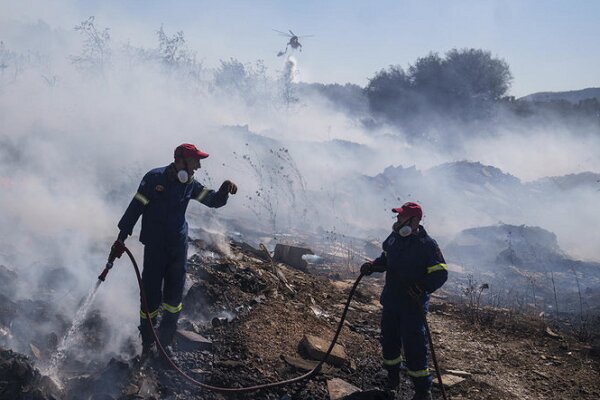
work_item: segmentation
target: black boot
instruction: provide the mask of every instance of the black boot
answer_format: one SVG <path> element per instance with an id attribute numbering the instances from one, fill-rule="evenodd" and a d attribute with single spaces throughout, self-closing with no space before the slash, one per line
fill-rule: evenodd
<path id="1" fill-rule="evenodd" d="M 154 342 L 142 342 L 142 352 L 141 357 L 143 360 L 151 358 L 153 358 L 155 353 L 155 346 Z"/>
<path id="2" fill-rule="evenodd" d="M 176 329 L 176 325 L 166 324 L 162 321 L 158 331 L 158 337 L 163 348 L 171 347 Z"/>
<path id="3" fill-rule="evenodd" d="M 432 396 L 431 391 L 427 390 L 425 391 L 416 391 L 412 399 L 413 400 L 432 400 Z"/>
<path id="4" fill-rule="evenodd" d="M 400 368 L 397 366 L 392 367 L 386 368 L 388 373 L 387 380 L 385 387 L 386 390 L 394 390 L 398 388 L 399 387 L 400 379 Z"/>
<path id="5" fill-rule="evenodd" d="M 154 338 L 152 334 L 151 330 L 146 321 L 142 321 L 142 324 L 138 328 L 142 341 L 142 359 L 150 358 L 154 355 L 155 351 L 155 347 Z"/>

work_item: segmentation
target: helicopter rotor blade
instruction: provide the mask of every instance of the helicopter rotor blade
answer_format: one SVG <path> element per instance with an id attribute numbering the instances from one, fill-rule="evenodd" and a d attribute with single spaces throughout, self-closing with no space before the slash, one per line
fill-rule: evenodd
<path id="1" fill-rule="evenodd" d="M 288 37 L 290 37 L 290 35 L 288 33 L 284 32 L 274 29 L 271 29 L 274 31 L 280 34 L 281 35 Z"/>
<path id="2" fill-rule="evenodd" d="M 289 31 L 292 36 L 298 36 L 296 35 L 295 35 L 290 29 Z"/>
<path id="3" fill-rule="evenodd" d="M 298 38 L 304 38 L 313 37 L 316 35 L 301 35 L 303 36 L 298 36 Z"/>

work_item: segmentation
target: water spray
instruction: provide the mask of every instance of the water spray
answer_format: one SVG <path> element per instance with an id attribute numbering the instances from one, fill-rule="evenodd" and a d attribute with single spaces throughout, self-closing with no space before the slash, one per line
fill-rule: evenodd
<path id="1" fill-rule="evenodd" d="M 300 376 L 286 380 L 238 388 L 232 388 L 209 385 L 198 381 L 190 376 L 177 366 L 165 350 L 158 337 L 151 319 L 141 275 L 138 265 L 133 255 L 127 247 L 123 246 L 134 268 L 142 299 L 142 308 L 160 354 L 172 369 L 193 385 L 211 391 L 225 393 L 243 393 L 273 388 L 288 385 L 312 378 L 320 372 L 323 365 L 327 360 L 332 352 L 343 327 L 350 304 L 357 287 L 364 275 L 360 272 L 350 291 L 337 328 L 326 354 L 312 370 Z M 101 283 L 105 281 L 106 277 L 113 266 L 116 256 L 112 249 L 105 267 L 98 277 L 98 280 L 77 312 L 71 328 L 61 343 L 51 361 L 47 374 L 61 386 L 57 376 L 58 367 L 65 357 L 65 350 L 71 345 L 76 333 L 83 322 L 89 308 Z M 434 362 L 444 400 L 446 397 L 438 367 L 424 310 L 422 310 Z M 265 250 L 264 246 L 260 246 Z"/>
<path id="2" fill-rule="evenodd" d="M 71 326 L 61 341 L 52 357 L 46 370 L 46 374 L 56 383 L 58 387 L 62 388 L 62 384 L 58 376 L 58 370 L 66 357 L 66 351 L 73 345 L 79 331 L 91 306 L 101 283 L 104 282 L 108 273 L 112 268 L 116 257 L 115 251 L 111 250 L 108 260 L 102 273 L 98 276 L 98 280 L 95 285 L 90 291 L 82 304 L 78 309 L 76 313 Z"/>
<path id="3" fill-rule="evenodd" d="M 72 347 L 75 342 L 78 333 L 92 304 L 102 280 L 98 280 L 95 285 L 90 291 L 82 304 L 78 309 L 76 313 L 71 326 L 59 344 L 56 350 L 52 356 L 46 369 L 45 374 L 49 376 L 59 388 L 62 388 L 62 383 L 58 376 L 58 371 L 67 356 L 66 351 Z"/>
<path id="4" fill-rule="evenodd" d="M 225 393 L 243 393 L 283 386 L 299 382 L 313 377 L 319 373 L 323 365 L 329 357 L 336 343 L 342 328 L 352 299 L 358 285 L 364 275 L 361 272 L 350 291 L 339 323 L 336 331 L 331 343 L 325 355 L 312 370 L 302 375 L 291 379 L 252 386 L 237 388 L 219 387 L 206 384 L 198 381 L 187 374 L 176 365 L 166 352 L 159 339 L 151 320 L 145 292 L 139 268 L 133 255 L 128 248 L 124 247 L 124 249 L 131 261 L 137 278 L 142 300 L 142 310 L 146 316 L 146 320 L 148 323 L 159 352 L 164 359 L 172 369 L 189 382 L 195 386 L 211 391 Z M 111 250 L 111 254 L 105 268 L 98 278 L 97 288 L 102 281 L 104 281 L 113 264 L 115 258 Z"/>

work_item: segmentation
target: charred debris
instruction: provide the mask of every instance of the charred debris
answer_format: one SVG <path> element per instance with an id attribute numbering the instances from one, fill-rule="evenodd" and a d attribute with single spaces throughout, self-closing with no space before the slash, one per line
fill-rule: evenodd
<path id="1" fill-rule="evenodd" d="M 215 386 L 240 387 L 292 378 L 314 368 L 332 337 L 360 262 L 378 251 L 375 243 L 355 241 L 353 246 L 326 246 L 298 236 L 281 237 L 271 250 L 232 239 L 197 231 L 192 241 L 195 251 L 188 263 L 189 288 L 184 299 L 184 308 L 173 352 L 175 362 L 196 379 Z M 315 379 L 284 387 L 231 397 L 193 387 L 157 359 L 141 362 L 135 337 L 107 362 L 88 361 L 79 354 L 68 354 L 62 367 L 60 385 L 41 373 L 69 325 L 42 300 L 10 300 L 20 276 L 5 267 L 0 267 L 0 399 L 224 399 L 228 398 L 269 399 L 410 399 L 413 391 L 406 377 L 395 397 L 382 391 L 386 376 L 381 367 L 379 336 L 380 307 L 378 300 L 383 276 L 363 279 L 354 298 L 337 346 L 327 364 Z M 464 284 L 469 278 L 459 271 L 453 271 L 454 277 L 432 300 L 429 319 L 447 391 L 452 399 L 576 398 L 595 399 L 600 398 L 600 347 L 596 337 L 581 338 L 542 315 L 485 304 L 480 299 L 489 289 L 470 281 L 472 293 L 466 293 Z M 104 342 L 110 338 L 104 314 L 92 309 L 83 324 L 81 335 L 87 351 L 102 351 Z M 16 323 L 16 315 L 29 314 L 30 322 L 50 326 L 49 334 L 35 334 Z M 434 390 L 434 399 L 441 394 Z"/>

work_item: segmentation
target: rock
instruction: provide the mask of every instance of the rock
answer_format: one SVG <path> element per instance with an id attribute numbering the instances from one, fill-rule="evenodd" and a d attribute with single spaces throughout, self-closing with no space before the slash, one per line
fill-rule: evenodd
<path id="1" fill-rule="evenodd" d="M 445 370 L 445 373 L 457 376 L 466 378 L 472 376 L 472 374 L 468 372 L 459 370 Z"/>
<path id="2" fill-rule="evenodd" d="M 546 327 L 545 333 L 550 337 L 555 338 L 561 338 L 561 335 L 558 334 L 551 330 L 550 327 Z"/>
<path id="3" fill-rule="evenodd" d="M 186 352 L 190 351 L 205 350 L 212 351 L 212 341 L 194 332 L 180 329 L 176 330 L 177 349 Z"/>
<path id="4" fill-rule="evenodd" d="M 37 358 L 35 359 L 41 360 L 42 358 L 42 353 L 39 349 L 38 347 L 31 343 L 30 344 L 30 348 L 32 352 L 32 354 Z"/>
<path id="5" fill-rule="evenodd" d="M 330 342 L 318 337 L 310 335 L 305 335 L 301 341 L 300 346 L 305 349 L 306 352 L 311 359 L 322 360 L 326 353 L 330 345 Z M 346 366 L 349 362 L 343 346 L 336 344 L 333 349 L 326 362 L 339 367 Z"/>
<path id="6" fill-rule="evenodd" d="M 340 400 L 353 393 L 361 391 L 359 390 L 361 389 L 343 380 L 338 378 L 327 380 L 327 388 L 329 395 L 330 400 Z"/>
<path id="7" fill-rule="evenodd" d="M 318 365 L 318 361 L 307 360 L 300 358 L 293 357 L 289 356 L 281 356 L 282 359 L 288 364 L 299 370 L 308 372 L 314 369 Z M 326 374 L 334 372 L 336 370 L 325 363 L 320 371 Z"/>
<path id="8" fill-rule="evenodd" d="M 445 388 L 450 388 L 455 386 L 461 383 L 466 380 L 465 378 L 458 376 L 449 374 L 445 373 L 447 374 L 442 374 L 442 381 Z M 434 373 L 434 378 L 433 380 L 434 384 L 438 385 L 439 387 L 439 383 L 437 377 Z"/>
<path id="9" fill-rule="evenodd" d="M 311 249 L 281 244 L 277 244 L 275 248 L 273 259 L 275 261 L 284 263 L 298 269 L 305 271 L 307 267 L 307 262 L 301 258 L 306 254 L 314 254 Z"/>

